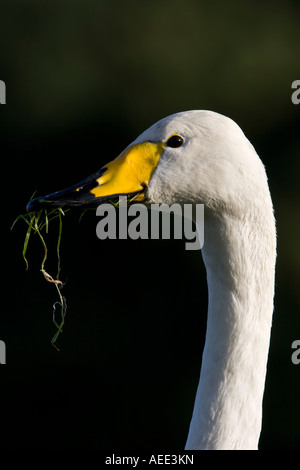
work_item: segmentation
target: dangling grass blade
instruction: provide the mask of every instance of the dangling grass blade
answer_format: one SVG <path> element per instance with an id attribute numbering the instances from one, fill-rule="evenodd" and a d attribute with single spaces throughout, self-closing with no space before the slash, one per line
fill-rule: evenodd
<path id="1" fill-rule="evenodd" d="M 62 296 L 57 285 L 56 285 L 58 292 L 59 290 L 60 301 L 61 302 L 55 302 L 53 306 L 53 322 L 57 329 L 57 330 L 53 337 L 51 341 L 51 343 L 59 352 L 59 348 L 56 346 L 55 342 L 56 344 L 57 339 L 62 332 L 62 329 L 64 325 L 67 307 L 66 301 L 65 297 Z M 60 305 L 61 320 L 59 324 L 56 320 L 56 305 Z"/>
<path id="2" fill-rule="evenodd" d="M 26 254 L 27 250 L 30 236 L 33 226 L 35 220 L 35 216 L 32 216 L 30 220 L 29 224 L 25 237 L 23 247 L 22 255 L 26 265 L 26 269 L 27 271 L 29 266 L 27 261 Z"/>
<path id="3" fill-rule="evenodd" d="M 56 279 L 58 279 L 60 274 L 61 269 L 60 254 L 60 248 L 62 232 L 62 217 L 64 214 L 63 210 L 60 207 L 58 216 L 59 220 L 59 230 L 57 244 L 56 250 L 57 254 L 57 258 L 58 262 Z"/>
<path id="4" fill-rule="evenodd" d="M 11 229 L 13 229 L 17 221 L 21 219 L 25 221 L 28 226 L 24 241 L 22 254 L 26 264 L 26 269 L 28 269 L 28 261 L 26 257 L 29 241 L 31 233 L 37 234 L 43 246 L 44 252 L 40 269 L 46 281 L 54 284 L 60 300 L 56 302 L 53 307 L 53 321 L 57 329 L 57 330 L 50 343 L 58 350 L 59 350 L 55 343 L 62 331 L 65 321 L 66 310 L 67 306 L 65 297 L 62 296 L 61 291 L 63 284 L 59 279 L 59 275 L 61 270 L 60 251 L 62 232 L 62 217 L 66 213 L 60 208 L 52 210 L 48 214 L 46 210 L 42 210 L 37 213 L 30 213 L 18 216 L 12 224 Z M 48 254 L 48 250 L 46 242 L 41 232 L 44 227 L 45 229 L 45 233 L 48 233 L 49 227 L 49 222 L 55 218 L 59 218 L 59 230 L 56 248 L 58 263 L 56 280 L 46 271 L 45 266 Z M 55 315 L 57 306 L 60 306 L 60 313 L 61 317 L 60 322 L 56 321 Z"/>

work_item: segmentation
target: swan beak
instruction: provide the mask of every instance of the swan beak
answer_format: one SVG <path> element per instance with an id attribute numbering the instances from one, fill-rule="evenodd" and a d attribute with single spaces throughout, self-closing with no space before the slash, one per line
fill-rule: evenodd
<path id="1" fill-rule="evenodd" d="M 145 192 L 147 188 L 151 177 L 159 161 L 161 155 L 165 147 L 164 143 L 144 142 L 135 144 L 126 149 L 114 160 L 104 166 L 97 172 L 75 185 L 66 189 L 53 193 L 43 197 L 38 197 L 29 201 L 26 210 L 30 212 L 38 211 L 42 208 L 67 206 L 71 207 L 76 206 L 96 206 L 106 200 L 111 200 L 118 199 L 119 196 L 125 195 L 137 201 L 143 201 L 145 198 Z"/>

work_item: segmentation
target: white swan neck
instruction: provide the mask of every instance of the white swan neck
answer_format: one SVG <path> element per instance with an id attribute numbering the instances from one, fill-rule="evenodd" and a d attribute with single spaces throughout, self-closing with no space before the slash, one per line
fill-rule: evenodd
<path id="1" fill-rule="evenodd" d="M 205 222 L 205 241 L 202 253 L 207 272 L 209 299 L 208 318 L 205 347 L 203 352 L 201 374 L 186 449 L 253 449 L 257 448 L 261 428 L 262 405 L 273 308 L 275 257 L 275 229 L 272 209 L 263 221 L 258 217 L 249 218 L 246 222 L 241 220 L 234 220 L 227 215 L 223 219 L 211 218 Z"/>

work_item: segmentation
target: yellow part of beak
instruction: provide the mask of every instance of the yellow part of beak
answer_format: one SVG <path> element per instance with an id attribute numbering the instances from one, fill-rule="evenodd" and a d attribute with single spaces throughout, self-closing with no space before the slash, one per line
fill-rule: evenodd
<path id="1" fill-rule="evenodd" d="M 104 166 L 106 170 L 102 176 L 96 180 L 99 185 L 89 191 L 96 197 L 104 197 L 116 195 L 133 193 L 141 191 L 142 192 L 135 197 L 135 201 L 142 201 L 145 197 L 144 191 L 148 186 L 151 177 L 157 165 L 165 147 L 163 143 L 144 142 L 133 145 L 125 150 L 114 160 Z"/>

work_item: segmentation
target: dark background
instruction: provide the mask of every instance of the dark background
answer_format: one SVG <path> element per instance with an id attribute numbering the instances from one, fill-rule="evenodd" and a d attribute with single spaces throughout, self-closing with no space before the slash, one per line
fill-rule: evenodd
<path id="1" fill-rule="evenodd" d="M 115 157 L 141 132 L 157 120 L 174 112 L 192 109 L 209 109 L 228 115 L 240 125 L 257 150 L 266 166 L 276 213 L 278 232 L 278 254 L 275 309 L 265 395 L 261 449 L 300 449 L 299 434 L 300 406 L 299 399 L 300 367 L 291 363 L 291 342 L 300 338 L 299 241 L 300 106 L 291 103 L 291 83 L 300 78 L 299 1 L 163 1 L 63 1 L 57 2 L 2 0 L 0 8 L 0 77 L 7 85 L 7 104 L 0 107 L 2 240 L 1 253 L 2 278 L 0 337 L 7 345 L 7 365 L 1 368 L 1 447 L 9 449 L 73 449 L 150 450 L 183 449 L 186 438 L 199 376 L 206 321 L 207 297 L 205 274 L 200 253 L 185 251 L 183 241 L 97 240 L 95 212 L 87 213 L 79 223 L 77 214 L 67 214 L 64 220 L 61 252 L 64 287 L 68 308 L 64 332 L 57 342 L 62 351 L 58 352 L 49 343 L 56 330 L 52 322 L 52 305 L 57 299 L 54 287 L 46 282 L 39 271 L 43 251 L 36 236 L 32 236 L 28 251 L 29 271 L 25 271 L 22 250 L 26 227 L 20 220 L 11 232 L 10 225 L 18 215 L 24 213 L 27 202 L 35 190 L 42 195 L 76 183 Z M 47 269 L 54 273 L 58 224 L 53 222 L 47 239 L 50 251 Z"/>

